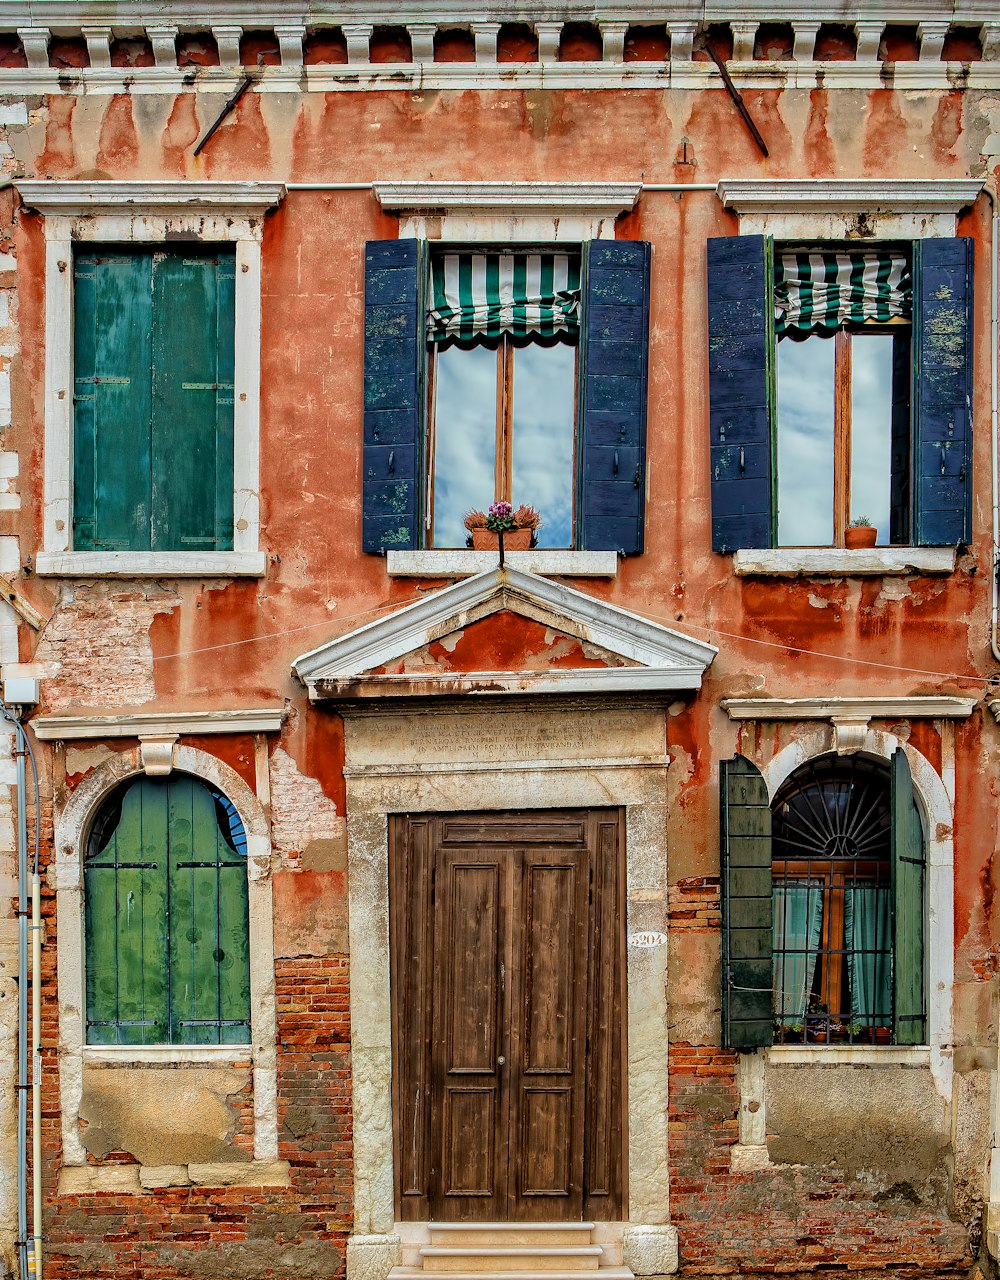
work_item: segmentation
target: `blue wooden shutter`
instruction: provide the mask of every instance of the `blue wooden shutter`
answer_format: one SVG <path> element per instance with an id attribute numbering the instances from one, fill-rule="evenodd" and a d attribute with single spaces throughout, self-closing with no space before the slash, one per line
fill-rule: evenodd
<path id="1" fill-rule="evenodd" d="M 151 478 L 150 474 L 152 325 L 151 254 L 103 252 L 78 254 L 74 260 L 74 418 L 73 545 L 76 550 L 150 550 Z"/>
<path id="2" fill-rule="evenodd" d="M 709 405 L 713 551 L 725 553 L 742 548 L 764 548 L 772 546 L 775 520 L 773 441 L 773 385 L 774 327 L 772 248 L 770 239 L 760 236 L 713 238 L 708 241 L 708 269 Z"/>
<path id="3" fill-rule="evenodd" d="M 766 784 L 755 764 L 738 754 L 732 760 L 720 762 L 720 845 L 722 929 L 722 1039 L 724 1048 L 750 1049 L 773 1043 L 773 941 L 771 813 Z"/>
<path id="4" fill-rule="evenodd" d="M 930 238 L 914 244 L 914 436 L 915 520 L 917 545 L 956 545 L 970 542 L 971 536 L 972 439 L 972 349 L 973 241 L 969 238 Z"/>
<path id="5" fill-rule="evenodd" d="M 891 759 L 893 940 L 893 993 L 895 1040 L 897 1044 L 913 1045 L 926 1043 L 926 1024 L 923 933 L 926 867 L 922 825 L 914 802 L 910 769 L 904 752 L 897 748 Z"/>
<path id="6" fill-rule="evenodd" d="M 584 245 L 583 261 L 579 409 L 581 478 L 578 485 L 578 543 L 584 549 L 638 554 L 643 551 L 649 306 L 650 246 L 646 242 L 593 240 Z"/>
<path id="7" fill-rule="evenodd" d="M 158 253 L 153 258 L 152 286 L 154 306 L 152 398 L 152 471 L 151 546 L 153 550 L 231 550 L 233 543 L 234 282 L 235 258 L 233 250 L 207 255 L 190 251 Z"/>
<path id="8" fill-rule="evenodd" d="M 363 469 L 363 551 L 377 553 L 392 549 L 415 549 L 419 544 L 420 510 L 420 449 L 423 403 L 424 339 L 423 295 L 423 253 L 417 239 L 367 242 L 365 264 L 364 416 Z"/>

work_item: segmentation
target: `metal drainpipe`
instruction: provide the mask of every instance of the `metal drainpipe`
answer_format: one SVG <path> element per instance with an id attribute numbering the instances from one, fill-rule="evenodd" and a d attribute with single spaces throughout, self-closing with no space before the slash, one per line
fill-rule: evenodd
<path id="1" fill-rule="evenodd" d="M 991 651 L 995 660 L 1000 663 L 1000 647 L 998 643 L 998 612 L 1000 589 L 998 574 L 1000 567 L 1000 442 L 998 438 L 998 365 L 1000 342 L 1000 209 L 995 191 L 987 183 L 982 190 L 990 200 L 992 212 L 991 259 L 991 408 L 992 512 L 991 615 Z"/>
<path id="2" fill-rule="evenodd" d="M 17 1245 L 22 1280 L 28 1275 L 27 1196 L 28 1017 L 28 865 L 25 787 L 26 780 L 25 751 L 18 736 L 15 752 L 16 763 L 18 872 L 18 1025 L 17 1134 L 18 1161 L 17 1176 L 18 1204 L 18 1236 Z M 3 707 L 3 715 L 14 724 L 16 733 L 20 728 L 7 708 Z"/>

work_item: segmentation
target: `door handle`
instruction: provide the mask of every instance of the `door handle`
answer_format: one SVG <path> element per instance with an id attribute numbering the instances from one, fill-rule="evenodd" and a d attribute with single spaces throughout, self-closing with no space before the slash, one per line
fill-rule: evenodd
<path id="1" fill-rule="evenodd" d="M 497 1066 L 501 1066 L 505 1065 L 506 1060 L 504 1056 L 499 1056 L 497 1060 Z"/>

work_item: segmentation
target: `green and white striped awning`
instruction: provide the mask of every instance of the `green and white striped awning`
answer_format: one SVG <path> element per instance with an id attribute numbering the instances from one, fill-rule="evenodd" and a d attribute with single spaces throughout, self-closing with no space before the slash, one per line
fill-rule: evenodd
<path id="1" fill-rule="evenodd" d="M 428 310 L 427 340 L 435 344 L 453 339 L 497 338 L 505 332 L 519 338 L 532 334 L 572 341 L 579 333 L 580 267 L 578 258 L 565 254 L 537 253 L 513 254 L 451 253 L 431 257 L 431 305 Z"/>
<path id="2" fill-rule="evenodd" d="M 906 256 L 895 250 L 859 252 L 803 251 L 776 254 L 774 299 L 776 334 L 793 329 L 802 332 L 831 332 L 848 323 L 884 323 L 897 318 L 909 319 L 912 313 L 912 283 L 909 265 Z"/>

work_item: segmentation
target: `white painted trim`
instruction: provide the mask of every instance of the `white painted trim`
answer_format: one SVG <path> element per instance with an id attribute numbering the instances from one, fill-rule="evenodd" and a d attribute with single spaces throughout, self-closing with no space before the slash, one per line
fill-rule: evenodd
<path id="1" fill-rule="evenodd" d="M 67 551 L 42 551 L 36 555 L 34 569 L 35 576 L 136 578 L 141 577 L 263 577 L 266 572 L 266 553 L 252 549 L 215 552 L 149 552 Z M 69 500 L 58 503 L 52 499 L 52 524 L 57 527 L 61 518 L 68 522 Z M 256 451 L 251 445 L 240 471 L 246 472 Z M 249 523 L 241 539 L 249 541 L 253 526 Z M 62 536 L 62 529 L 55 528 L 52 536 Z M 45 476 L 48 493 L 49 469 L 46 465 Z M 61 516 L 63 507 L 68 515 Z M 247 418 L 257 416 L 248 412 Z M 251 510 L 248 503 L 243 510 Z M 51 511 L 47 504 L 46 515 Z"/>
<path id="2" fill-rule="evenodd" d="M 511 568 L 497 569 L 454 583 L 388 616 L 341 636 L 297 658 L 291 671 L 313 691 L 318 681 L 356 677 L 392 661 L 438 637 L 505 609 L 534 618 L 654 671 L 659 678 L 673 674 L 690 682 L 681 687 L 698 688 L 701 675 L 719 651 L 713 646 L 667 628 L 557 582 Z M 621 680 L 641 674 L 627 668 L 587 668 L 587 674 Z M 372 677 L 388 681 L 393 677 Z"/>
<path id="3" fill-rule="evenodd" d="M 27 205 L 43 213 L 46 242 L 46 321 L 43 548 L 36 558 L 35 573 L 60 576 L 264 576 L 266 559 L 259 549 L 259 448 L 261 308 L 260 300 L 262 223 L 265 212 L 281 199 L 285 188 L 279 183 L 231 183 L 24 181 L 18 187 Z M 199 243 L 235 243 L 234 512 L 234 546 L 232 552 L 72 552 L 72 409 L 73 243 L 175 243 L 186 238 Z"/>
<path id="4" fill-rule="evenodd" d="M 867 729 L 861 752 L 887 763 L 898 746 L 902 748 L 910 765 L 914 792 L 922 818 L 928 858 L 926 916 L 926 976 L 928 995 L 928 1049 L 930 1068 L 938 1092 L 947 1100 L 951 1100 L 954 960 L 954 872 L 953 805 L 943 780 L 919 750 L 888 733 Z M 786 778 L 805 761 L 831 752 L 835 738 L 828 727 L 816 725 L 787 745 L 767 762 L 756 761 L 764 777 L 771 801 Z"/>
<path id="5" fill-rule="evenodd" d="M 412 551 L 388 550 L 386 558 L 386 567 L 389 577 L 460 578 L 474 576 L 494 567 L 497 562 L 497 554 L 493 551 L 455 550 L 431 550 Z M 524 552 L 505 552 L 505 562 L 512 568 L 545 576 L 614 578 L 617 574 L 619 559 L 615 551 L 602 552 L 536 549 Z"/>
<path id="6" fill-rule="evenodd" d="M 400 235 L 419 239 L 502 243 L 535 242 L 568 243 L 597 238 L 614 239 L 616 218 L 633 208 L 642 188 L 641 182 L 623 183 L 589 182 L 565 183 L 541 182 L 423 182 L 376 182 L 372 190 L 385 211 L 401 213 Z"/>
<path id="7" fill-rule="evenodd" d="M 884 697 L 851 698 L 845 697 L 793 699 L 761 698 L 727 698 L 722 700 L 721 705 L 732 720 L 806 720 L 843 718 L 856 719 L 964 719 L 970 717 L 978 699 L 943 696 Z"/>
<path id="8" fill-rule="evenodd" d="M 876 1066 L 880 1067 L 899 1066 L 929 1066 L 931 1062 L 931 1049 L 922 1046 L 832 1045 L 785 1044 L 771 1046 L 765 1051 L 768 1064 L 774 1066 Z"/>
<path id="9" fill-rule="evenodd" d="M 973 204 L 982 189 L 983 180 L 933 179 L 721 179 L 717 191 L 724 206 L 738 213 L 740 234 L 772 234 L 780 238 L 792 239 L 807 236 L 812 240 L 857 235 L 859 228 L 870 236 L 911 238 L 954 235 L 959 212 Z"/>
<path id="10" fill-rule="evenodd" d="M 956 560 L 955 548 L 882 547 L 869 549 L 823 548 L 783 548 L 752 550 L 738 550 L 733 553 L 733 572 L 738 576 L 832 576 L 836 577 L 893 576 L 912 574 L 948 574 L 954 571 Z"/>
<path id="11" fill-rule="evenodd" d="M 29 722 L 37 739 L 45 741 L 70 741 L 86 739 L 114 739 L 156 735 L 176 735 L 279 732 L 285 709 L 279 708 L 198 712 L 186 711 L 94 716 L 74 715 L 52 715 L 36 717 Z"/>
<path id="12" fill-rule="evenodd" d="M 201 1063 L 214 1065 L 247 1062 L 252 1058 L 252 1045 L 240 1045 L 188 1046 L 111 1046 L 83 1045 L 82 1058 L 84 1063 L 96 1062 L 129 1065 L 141 1063 L 167 1064 L 172 1063 Z"/>
<path id="13" fill-rule="evenodd" d="M 138 748 L 117 754 L 88 772 L 55 817 L 55 864 L 52 872 L 56 893 L 57 943 L 57 982 L 59 1009 L 59 1068 L 63 1166 L 86 1165 L 86 1152 L 80 1136 L 79 1115 L 83 1084 L 83 1062 L 94 1051 L 85 1045 L 85 995 L 83 921 L 83 852 L 90 826 L 104 798 L 120 783 L 142 772 L 141 752 Z M 235 806 L 246 831 L 249 904 L 251 1010 L 251 1044 L 227 1047 L 231 1057 L 252 1060 L 255 1116 L 254 1157 L 257 1162 L 278 1160 L 276 1085 L 276 1015 L 273 944 L 272 852 L 268 819 L 254 792 L 232 768 L 214 756 L 196 748 L 180 746 L 174 748 L 174 766 L 216 785 Z M 149 1046 L 140 1052 L 175 1052 L 174 1046 Z"/>
<path id="14" fill-rule="evenodd" d="M 26 206 L 45 216 L 77 217 L 137 214 L 142 217 L 172 217 L 178 214 L 224 214 L 260 219 L 284 197 L 284 185 L 278 182 L 247 182 L 66 180 L 42 181 L 19 179 L 14 184 Z"/>

